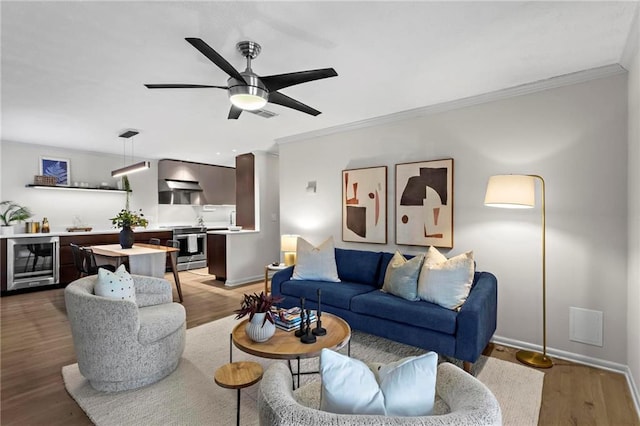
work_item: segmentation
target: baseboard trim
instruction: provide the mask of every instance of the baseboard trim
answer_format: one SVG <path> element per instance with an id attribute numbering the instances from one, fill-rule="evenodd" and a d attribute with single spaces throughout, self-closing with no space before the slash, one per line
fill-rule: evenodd
<path id="1" fill-rule="evenodd" d="M 550 357 L 562 359 L 602 369 L 619 373 L 625 376 L 637 414 L 640 418 L 640 393 L 628 366 L 623 364 L 613 362 L 557 349 L 547 347 L 547 353 Z M 539 345 L 534 345 L 526 342 L 494 335 L 492 339 L 493 343 L 516 348 L 542 352 L 542 347 Z"/>
<path id="2" fill-rule="evenodd" d="M 229 287 L 233 287 L 249 283 L 254 283 L 260 281 L 264 281 L 264 276 L 262 275 L 255 275 L 257 276 L 246 277 L 233 280 L 230 280 L 228 278 L 225 282 L 225 286 Z"/>

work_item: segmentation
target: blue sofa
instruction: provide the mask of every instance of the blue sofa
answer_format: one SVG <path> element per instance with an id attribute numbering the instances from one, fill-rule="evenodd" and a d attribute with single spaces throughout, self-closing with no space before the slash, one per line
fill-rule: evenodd
<path id="1" fill-rule="evenodd" d="M 355 250 L 335 248 L 335 255 L 338 274 L 342 282 L 291 280 L 293 267 L 287 268 L 273 275 L 271 292 L 275 296 L 283 296 L 280 306 L 287 308 L 299 305 L 300 297 L 305 297 L 305 308 L 317 309 L 317 290 L 321 289 L 322 310 L 339 316 L 348 322 L 351 328 L 462 360 L 466 371 L 476 361 L 491 338 L 496 328 L 497 312 L 497 280 L 493 274 L 486 272 L 475 272 L 473 284 L 468 298 L 459 311 L 454 311 L 426 301 L 409 301 L 381 291 L 387 266 L 392 257 L 392 253 Z"/>

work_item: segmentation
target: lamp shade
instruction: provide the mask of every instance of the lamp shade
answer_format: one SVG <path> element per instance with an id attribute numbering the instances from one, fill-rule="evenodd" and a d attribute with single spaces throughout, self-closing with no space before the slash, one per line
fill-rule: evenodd
<path id="1" fill-rule="evenodd" d="M 484 203 L 486 206 L 506 208 L 531 208 L 535 206 L 535 177 L 528 175 L 496 175 L 490 177 L 487 186 Z"/>
<path id="2" fill-rule="evenodd" d="M 281 251 L 286 252 L 296 252 L 297 250 L 297 240 L 299 236 L 300 235 L 292 235 L 286 234 L 281 236 Z"/>

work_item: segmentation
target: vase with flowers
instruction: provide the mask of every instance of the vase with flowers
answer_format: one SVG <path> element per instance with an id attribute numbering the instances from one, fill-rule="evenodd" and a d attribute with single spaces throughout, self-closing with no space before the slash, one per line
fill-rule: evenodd
<path id="1" fill-rule="evenodd" d="M 245 331 L 248 337 L 256 342 L 263 342 L 272 337 L 275 332 L 275 323 L 271 309 L 273 305 L 282 301 L 283 297 L 273 297 L 262 292 L 259 294 L 255 293 L 251 294 L 245 294 L 241 304 L 241 308 L 235 311 L 236 319 L 240 319 L 249 314 L 249 320 L 246 326 Z"/>
<path id="2" fill-rule="evenodd" d="M 124 249 L 131 248 L 134 242 L 134 234 L 132 227 L 140 226 L 144 227 L 148 226 L 148 221 L 144 216 L 141 208 L 137 211 L 131 211 L 130 208 L 129 197 L 131 190 L 127 176 L 123 176 L 123 186 L 126 192 L 126 201 L 125 208 L 120 211 L 116 216 L 110 219 L 115 227 L 123 229 L 120 231 L 119 240 L 120 244 Z"/>

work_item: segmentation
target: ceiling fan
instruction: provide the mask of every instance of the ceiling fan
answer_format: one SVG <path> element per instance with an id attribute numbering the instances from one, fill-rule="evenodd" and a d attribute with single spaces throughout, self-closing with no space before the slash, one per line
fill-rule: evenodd
<path id="1" fill-rule="evenodd" d="M 338 76 L 334 68 L 328 68 L 296 72 L 260 77 L 251 69 L 251 60 L 256 58 L 262 49 L 258 43 L 250 41 L 241 41 L 235 46 L 247 60 L 247 65 L 244 72 L 239 72 L 217 52 L 201 39 L 197 38 L 185 38 L 188 42 L 216 65 L 230 76 L 227 81 L 227 86 L 204 85 L 194 84 L 144 84 L 148 89 L 168 89 L 215 88 L 227 90 L 232 105 L 227 119 L 237 119 L 243 110 L 253 111 L 261 109 L 268 102 L 297 110 L 314 116 L 318 116 L 321 112 L 281 93 L 278 90 L 291 86 L 315 80 Z"/>

